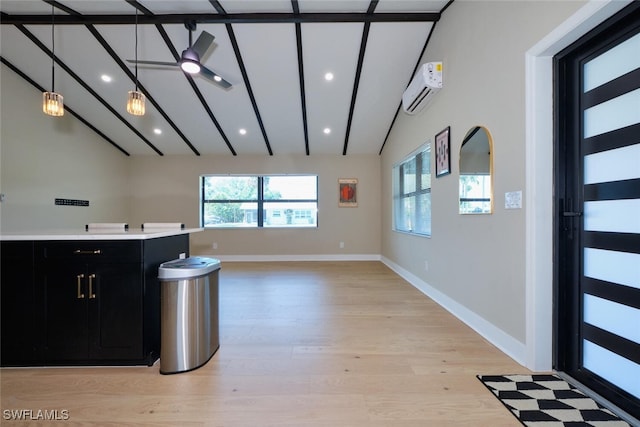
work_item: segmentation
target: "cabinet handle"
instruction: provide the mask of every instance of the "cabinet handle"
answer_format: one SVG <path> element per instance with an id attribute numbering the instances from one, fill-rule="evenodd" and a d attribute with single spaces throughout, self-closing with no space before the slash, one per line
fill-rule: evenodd
<path id="1" fill-rule="evenodd" d="M 93 282 L 96 277 L 96 274 L 92 274 L 90 275 L 89 276 L 89 299 L 94 299 L 96 298 L 96 294 L 94 293 L 93 286 Z"/>
<path id="2" fill-rule="evenodd" d="M 77 275 L 77 299 L 84 299 L 85 296 L 83 292 L 82 294 L 82 279 L 84 279 L 84 274 L 81 274 Z"/>
<path id="3" fill-rule="evenodd" d="M 96 254 L 101 254 L 102 251 L 100 249 L 94 250 L 84 250 L 78 249 L 74 251 L 74 254 L 83 255 L 87 255 L 87 254 L 91 255 Z"/>

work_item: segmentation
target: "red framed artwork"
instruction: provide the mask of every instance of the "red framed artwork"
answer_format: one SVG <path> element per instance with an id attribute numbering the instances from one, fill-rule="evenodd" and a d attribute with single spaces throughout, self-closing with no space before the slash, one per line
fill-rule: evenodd
<path id="1" fill-rule="evenodd" d="M 358 180 L 354 178 L 341 178 L 338 180 L 339 188 L 339 207 L 357 207 L 357 186 Z"/>

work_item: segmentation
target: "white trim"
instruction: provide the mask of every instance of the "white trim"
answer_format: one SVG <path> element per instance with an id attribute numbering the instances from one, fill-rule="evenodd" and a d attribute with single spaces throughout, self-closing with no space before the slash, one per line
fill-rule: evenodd
<path id="1" fill-rule="evenodd" d="M 320 254 L 298 255 L 228 255 L 206 254 L 197 254 L 199 256 L 215 258 L 221 261 L 234 262 L 282 262 L 305 261 L 380 261 L 382 257 L 378 254 Z"/>
<path id="2" fill-rule="evenodd" d="M 553 103 L 552 92 L 553 56 L 603 21 L 625 7 L 632 0 L 592 0 L 525 53 L 525 113 L 526 119 L 525 132 L 526 192 L 529 202 L 525 207 L 526 221 L 525 273 L 526 299 L 526 366 L 533 371 L 548 371 L 552 368 L 553 295 L 552 291 L 553 245 Z"/>
<path id="3" fill-rule="evenodd" d="M 483 318 L 414 275 L 393 262 L 389 259 L 383 256 L 381 261 L 399 275 L 406 280 L 417 289 L 437 303 L 503 352 L 522 365 L 524 365 L 526 352 L 525 345 Z"/>

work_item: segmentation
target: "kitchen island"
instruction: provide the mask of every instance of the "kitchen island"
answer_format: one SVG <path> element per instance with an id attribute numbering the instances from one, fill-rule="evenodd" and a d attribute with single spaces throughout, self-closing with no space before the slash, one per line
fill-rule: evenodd
<path id="1" fill-rule="evenodd" d="M 70 230 L 64 231 L 3 233 L 0 237 L 1 279 L 1 345 L 0 366 L 151 365 L 158 359 L 160 352 L 160 286 L 158 278 L 158 268 L 161 263 L 181 257 L 189 256 L 189 235 L 203 229 L 174 229 L 130 230 L 103 229 L 90 231 Z"/>

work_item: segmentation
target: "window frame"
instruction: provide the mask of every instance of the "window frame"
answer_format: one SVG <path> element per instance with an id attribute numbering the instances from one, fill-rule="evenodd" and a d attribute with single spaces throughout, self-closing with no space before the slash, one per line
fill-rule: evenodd
<path id="1" fill-rule="evenodd" d="M 199 218 L 200 227 L 207 229 L 271 229 L 275 228 L 298 229 L 318 229 L 318 210 L 319 178 L 317 174 L 225 174 L 202 174 L 199 179 L 200 192 L 199 197 L 200 201 Z M 205 225 L 205 212 L 207 204 L 230 204 L 233 203 L 256 203 L 256 211 L 252 213 L 257 216 L 255 225 L 240 226 L 232 225 Z M 245 178 L 255 178 L 257 187 L 256 195 L 256 199 L 205 199 L 205 180 L 210 177 Z M 265 198 L 264 190 L 266 179 L 274 177 L 311 177 L 315 178 L 315 199 L 290 199 L 273 199 Z M 265 226 L 266 213 L 264 209 L 265 204 L 281 204 L 291 203 L 315 203 L 315 220 L 312 225 L 298 225 L 294 224 L 276 225 L 269 225 Z M 284 207 L 278 211 L 280 211 L 283 218 L 287 216 L 282 214 L 288 209 Z M 291 208 L 295 212 L 300 208 Z M 314 218 L 312 214 L 309 218 Z"/>
<path id="2" fill-rule="evenodd" d="M 432 180 L 433 176 L 431 165 L 431 141 L 428 141 L 398 162 L 393 165 L 392 174 L 392 230 L 401 233 L 430 238 L 432 234 L 431 207 Z M 399 216 L 402 211 L 403 213 L 406 200 L 411 200 L 415 211 L 416 211 L 412 216 L 416 221 L 425 219 L 426 223 L 421 227 L 413 227 L 405 229 L 399 227 Z M 415 178 L 412 191 L 405 192 L 405 187 L 406 177 L 411 174 L 405 174 L 406 166 L 410 165 L 411 163 L 415 163 Z M 428 214 L 424 216 L 418 214 L 418 209 L 420 197 L 428 196 Z M 428 167 L 426 183 L 423 184 L 422 173 L 425 160 Z M 428 231 L 416 231 L 423 229 Z"/>

